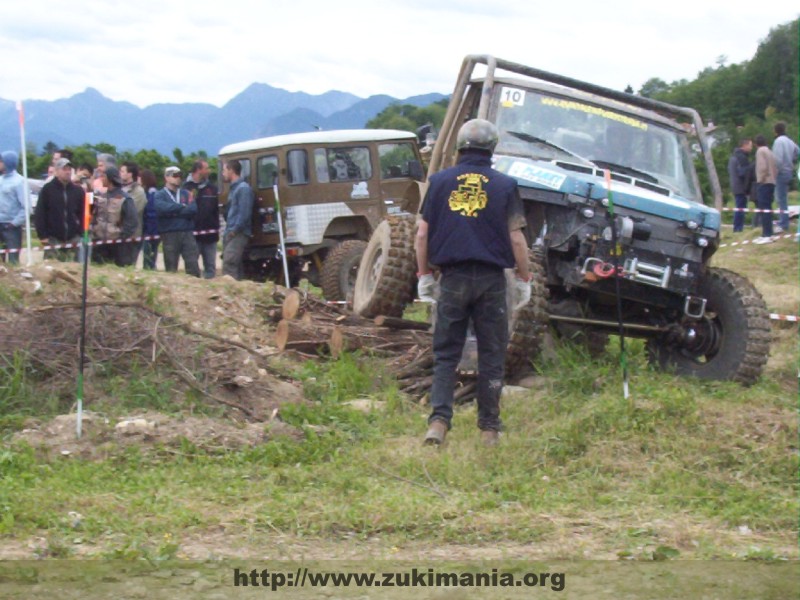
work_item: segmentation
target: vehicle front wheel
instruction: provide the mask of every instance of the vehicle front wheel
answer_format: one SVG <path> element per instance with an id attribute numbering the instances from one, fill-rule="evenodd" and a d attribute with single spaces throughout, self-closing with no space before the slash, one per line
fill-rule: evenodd
<path id="1" fill-rule="evenodd" d="M 373 233 L 365 250 L 359 267 L 354 290 L 353 305 L 354 312 L 362 316 L 370 318 L 381 315 L 401 318 L 405 308 L 413 300 L 416 282 L 416 260 L 414 247 L 415 219 L 414 215 L 397 215 L 389 217 L 378 225 Z"/>
<path id="2" fill-rule="evenodd" d="M 664 336 L 648 340 L 647 349 L 649 362 L 662 370 L 671 370 L 678 374 L 713 380 L 731 380 L 750 386 L 758 380 L 767 361 L 771 336 L 768 310 L 762 296 L 747 279 L 726 269 L 710 268 L 700 283 L 698 295 L 707 299 L 704 318 L 697 320 L 687 321 L 682 324 L 685 333 L 679 338 Z"/>

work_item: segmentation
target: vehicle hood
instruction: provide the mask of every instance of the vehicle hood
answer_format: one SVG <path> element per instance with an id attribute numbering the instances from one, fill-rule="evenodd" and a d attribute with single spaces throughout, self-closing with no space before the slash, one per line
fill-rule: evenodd
<path id="1" fill-rule="evenodd" d="M 601 200 L 608 196 L 608 188 L 604 177 L 563 168 L 551 162 L 515 157 L 496 155 L 494 168 L 515 178 L 521 187 L 540 189 Z M 673 194 L 667 195 L 628 183 L 614 180 L 610 183 L 614 205 L 643 213 L 683 222 L 693 220 L 703 227 L 719 231 L 721 222 L 720 213 L 716 209 Z"/>

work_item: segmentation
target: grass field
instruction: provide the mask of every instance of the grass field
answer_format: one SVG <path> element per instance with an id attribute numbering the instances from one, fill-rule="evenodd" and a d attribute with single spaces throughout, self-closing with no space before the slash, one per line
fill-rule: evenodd
<path id="1" fill-rule="evenodd" d="M 499 447 L 491 451 L 479 446 L 473 406 L 459 408 L 447 445 L 440 451 L 420 446 L 427 410 L 401 396 L 381 375 L 381 361 L 356 353 L 334 361 L 311 361 L 292 367 L 310 402 L 282 406 L 281 419 L 305 432 L 304 441 L 279 437 L 255 448 L 223 452 L 186 443 L 179 448 L 110 448 L 103 459 L 47 458 L 35 448 L 9 442 L 34 405 L 44 416 L 59 409 L 43 398 L 23 360 L 6 362 L 1 372 L 0 406 L 5 442 L 0 449 L 0 559 L 66 558 L 143 559 L 150 561 L 225 559 L 383 561 L 542 561 L 621 560 L 641 562 L 688 559 L 780 562 L 797 559 L 798 471 L 798 324 L 774 322 L 771 355 L 762 381 L 747 389 L 732 383 L 681 379 L 649 368 L 642 343 L 629 344 L 631 398 L 623 400 L 617 340 L 612 338 L 607 356 L 593 361 L 576 347 L 557 346 L 554 355 L 536 365 L 540 376 L 532 390 L 517 390 L 503 399 L 503 420 L 508 428 Z M 764 247 L 738 243 L 721 249 L 712 262 L 748 276 L 764 296 L 770 312 L 799 315 L 798 244 L 789 238 Z M 144 408 L 180 412 L 168 401 L 173 383 L 145 370 L 134 377 L 104 381 L 118 402 L 103 409 L 113 417 Z M 346 403 L 355 398 L 371 398 L 375 409 L 366 413 Z M 743 242 L 758 233 L 727 234 L 722 242 Z"/>

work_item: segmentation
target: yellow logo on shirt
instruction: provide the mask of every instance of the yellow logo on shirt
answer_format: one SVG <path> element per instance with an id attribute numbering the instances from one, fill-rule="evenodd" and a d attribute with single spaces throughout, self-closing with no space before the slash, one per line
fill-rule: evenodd
<path id="1" fill-rule="evenodd" d="M 457 190 L 452 191 L 449 198 L 449 206 L 452 211 L 459 212 L 462 216 L 471 217 L 477 217 L 479 211 L 485 208 L 488 198 L 486 193 L 483 189 L 483 184 L 488 183 L 489 179 L 484 175 L 473 173 L 467 173 L 457 177 L 457 180 L 462 182 L 459 186 Z"/>

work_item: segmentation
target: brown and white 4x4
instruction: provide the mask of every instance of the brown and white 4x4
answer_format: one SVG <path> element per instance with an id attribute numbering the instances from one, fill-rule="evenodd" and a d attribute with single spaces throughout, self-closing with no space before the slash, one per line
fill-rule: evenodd
<path id="1" fill-rule="evenodd" d="M 352 288 L 359 263 L 372 233 L 384 219 L 393 214 L 416 213 L 421 199 L 420 186 L 424 178 L 417 138 L 413 133 L 395 130 L 341 130 L 301 133 L 270 137 L 228 145 L 219 151 L 220 162 L 237 159 L 242 163 L 242 175 L 251 186 L 256 196 L 253 215 L 253 235 L 245 252 L 244 263 L 246 277 L 258 280 L 283 281 L 275 196 L 273 186 L 276 174 L 291 284 L 295 286 L 303 275 L 313 284 L 321 287 L 328 300 L 345 300 Z M 222 202 L 227 203 L 227 188 L 222 189 Z"/>

